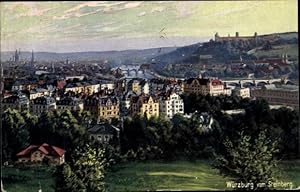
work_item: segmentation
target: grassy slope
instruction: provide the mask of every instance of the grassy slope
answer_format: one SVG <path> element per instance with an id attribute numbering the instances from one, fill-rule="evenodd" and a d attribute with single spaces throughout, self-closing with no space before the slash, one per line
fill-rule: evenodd
<path id="1" fill-rule="evenodd" d="M 255 53 L 254 54 L 255 56 L 260 57 L 266 56 L 273 57 L 280 56 L 281 58 L 282 53 L 286 53 L 294 59 L 297 59 L 299 56 L 298 50 L 299 52 L 298 44 L 285 44 L 287 45 L 278 46 L 274 46 L 275 49 L 266 51 L 264 50 L 259 50 Z"/>
<path id="2" fill-rule="evenodd" d="M 109 191 L 118 191 L 122 190 L 129 191 L 139 190 L 146 191 L 144 190 L 167 189 L 188 189 L 190 190 L 195 189 L 210 190 L 217 189 L 221 189 L 225 187 L 225 181 L 226 179 L 218 175 L 216 170 L 211 169 L 209 165 L 203 161 L 191 162 L 181 161 L 177 161 L 179 162 L 167 163 L 152 162 L 150 163 L 131 163 L 123 165 L 119 165 L 114 168 L 118 171 L 109 173 L 106 181 L 109 187 Z"/>
<path id="3" fill-rule="evenodd" d="M 292 182 L 294 187 L 300 187 L 300 159 L 293 161 L 284 161 L 280 163 L 279 164 L 279 168 L 280 166 L 281 170 L 279 173 L 279 178 L 286 182 Z"/>
<path id="4" fill-rule="evenodd" d="M 166 163 L 150 162 L 152 163 L 131 163 L 123 165 L 119 165 L 115 167 L 115 171 L 110 172 L 106 180 L 110 191 L 135 191 L 140 190 L 144 191 L 149 190 L 161 189 L 194 190 L 211 190 L 226 189 L 226 181 L 230 181 L 230 179 L 220 176 L 217 171 L 212 168 L 207 161 L 197 161 L 195 162 L 179 161 L 178 162 Z M 300 186 L 300 160 L 296 161 L 280 162 L 281 173 L 278 175 L 279 181 L 288 182 L 292 182 L 294 187 L 294 188 Z"/>
<path id="5" fill-rule="evenodd" d="M 54 171 L 54 169 L 53 168 L 43 167 L 33 167 L 31 168 L 4 168 L 2 169 L 3 173 L 3 181 L 4 189 L 8 192 L 34 192 L 38 191 L 39 187 L 39 182 L 40 182 L 42 189 L 43 192 L 54 192 L 54 179 L 52 175 Z M 7 177 L 9 177 L 20 178 L 18 179 L 13 181 Z M 24 178 L 22 181 L 22 177 Z"/>
<path id="6" fill-rule="evenodd" d="M 162 189 L 169 190 L 173 189 L 192 190 L 211 190 L 226 189 L 226 181 L 230 181 L 230 179 L 219 176 L 217 170 L 212 169 L 207 161 L 197 161 L 193 162 L 185 161 L 175 161 L 173 162 L 157 162 L 135 163 L 122 164 L 114 166 L 112 171 L 107 174 L 106 181 L 109 191 L 141 191 Z M 52 175 L 53 169 L 40 168 L 22 169 L 16 170 L 16 168 L 2 168 L 4 178 L 7 178 L 8 175 L 25 175 L 27 180 L 15 182 L 8 182 L 8 179 L 3 179 L 4 188 L 9 192 L 30 192 L 38 190 L 39 182 L 40 181 L 43 191 L 44 192 L 54 192 L 54 179 Z M 280 180 L 287 182 L 293 182 L 293 186 L 296 187 L 300 186 L 300 160 L 295 161 L 286 161 L 279 164 L 283 171 L 279 175 Z"/>

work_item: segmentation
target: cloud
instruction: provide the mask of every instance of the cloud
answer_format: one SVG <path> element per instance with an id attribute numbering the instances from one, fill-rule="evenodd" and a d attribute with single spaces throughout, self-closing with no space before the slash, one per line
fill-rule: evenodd
<path id="1" fill-rule="evenodd" d="M 96 2 L 92 1 L 94 2 L 85 2 L 78 5 L 76 5 L 76 6 L 64 11 L 64 15 L 60 16 L 56 16 L 52 18 L 56 20 L 66 19 L 74 17 L 81 17 L 90 15 L 95 14 L 101 12 L 106 13 L 110 13 L 114 11 L 118 11 L 122 10 L 135 8 L 140 6 L 143 3 L 141 2 L 132 2 L 128 3 L 124 2 Z M 85 7 L 99 7 L 99 8 L 93 11 L 88 12 L 84 13 L 80 13 L 80 10 Z"/>
<path id="2" fill-rule="evenodd" d="M 202 2 L 196 2 L 191 1 L 187 2 L 180 2 L 176 3 L 176 7 L 177 13 L 178 13 L 177 18 L 183 18 L 191 15 L 195 12 L 192 9 L 196 6 L 201 3 L 204 3 Z"/>
<path id="3" fill-rule="evenodd" d="M 65 11 L 63 12 L 66 13 L 70 13 L 78 11 L 82 8 L 87 6 L 88 7 L 97 7 L 102 5 L 99 5 L 99 2 L 91 1 L 93 2 L 88 2 L 82 3 L 72 8 Z"/>
<path id="4" fill-rule="evenodd" d="M 46 8 L 42 8 L 39 3 L 33 2 L 5 2 L 7 3 L 3 3 L 3 5 L 1 8 L 1 12 L 3 12 L 9 15 L 10 15 L 11 18 L 16 19 L 23 17 L 41 16 L 48 11 L 53 9 L 53 7 Z"/>
<path id="5" fill-rule="evenodd" d="M 226 9 L 209 15 L 204 16 L 206 17 L 219 16 L 223 16 L 237 13 L 244 12 L 248 10 L 249 10 L 253 9 L 261 4 L 261 2 L 252 2 L 248 4 L 246 5 L 248 6 L 243 6 L 235 8 Z"/>
<path id="6" fill-rule="evenodd" d="M 161 12 L 165 10 L 165 7 L 154 7 L 153 9 L 152 7 L 151 13 L 157 12 Z"/>
<path id="7" fill-rule="evenodd" d="M 143 2 L 132 2 L 125 4 L 124 8 L 127 9 L 135 8 L 140 6 L 142 3 Z"/>
<path id="8" fill-rule="evenodd" d="M 20 13 L 19 17 L 26 16 L 41 16 L 45 13 L 51 10 L 52 10 L 52 8 L 40 9 L 39 9 L 35 7 L 32 9 L 30 9 L 32 10 L 27 13 L 21 14 Z"/>
<path id="9" fill-rule="evenodd" d="M 138 15 L 139 17 L 147 15 L 146 14 L 145 10 L 144 12 L 140 12 Z"/>
<path id="10" fill-rule="evenodd" d="M 96 31 L 101 32 L 112 32 L 120 28 L 122 26 L 114 26 L 116 27 L 110 26 L 106 26 L 104 27 L 103 27 L 96 29 Z"/>

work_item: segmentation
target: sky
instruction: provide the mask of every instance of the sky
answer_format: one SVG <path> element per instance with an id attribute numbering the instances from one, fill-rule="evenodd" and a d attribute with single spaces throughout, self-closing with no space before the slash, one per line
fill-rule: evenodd
<path id="1" fill-rule="evenodd" d="M 255 31 L 259 34 L 266 34 L 280 32 L 298 31 L 298 0 L 277 0 L 269 1 L 261 0 L 259 1 L 143 1 L 83 1 L 65 2 L 61 1 L 47 2 L 0 2 L 1 19 L 1 51 L 9 51 L 17 49 L 28 50 L 58 52 L 101 51 L 135 49 L 140 49 L 170 46 L 175 47 L 212 39 L 217 31 L 220 36 L 234 35 L 238 31 L 240 35 L 253 35 Z"/>

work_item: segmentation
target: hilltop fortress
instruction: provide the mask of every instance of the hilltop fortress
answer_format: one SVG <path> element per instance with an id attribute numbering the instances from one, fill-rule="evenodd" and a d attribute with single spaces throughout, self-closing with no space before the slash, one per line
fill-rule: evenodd
<path id="1" fill-rule="evenodd" d="M 215 42 L 233 41 L 250 41 L 248 40 L 256 41 L 258 40 L 258 36 L 256 31 L 254 34 L 254 36 L 239 36 L 239 32 L 236 32 L 236 35 L 231 37 L 230 34 L 226 37 L 220 37 L 218 33 L 215 34 Z"/>
<path id="2" fill-rule="evenodd" d="M 272 42 L 274 42 L 282 38 L 285 39 L 289 40 L 294 38 L 298 39 L 298 34 L 299 33 L 295 32 L 275 33 L 271 34 L 258 35 L 258 34 L 256 31 L 253 36 L 239 36 L 239 32 L 237 32 L 236 31 L 235 36 L 230 36 L 230 34 L 229 33 L 227 37 L 225 36 L 221 37 L 217 32 L 215 35 L 215 42 L 226 42 L 230 41 L 239 42 L 255 42 L 256 44 L 259 43 L 263 43 L 267 41 Z"/>

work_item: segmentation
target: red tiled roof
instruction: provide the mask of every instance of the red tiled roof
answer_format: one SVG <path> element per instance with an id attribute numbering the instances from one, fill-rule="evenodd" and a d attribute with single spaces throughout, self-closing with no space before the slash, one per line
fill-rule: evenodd
<path id="1" fill-rule="evenodd" d="M 222 85 L 223 84 L 220 80 L 216 79 L 214 79 L 211 81 L 213 86 Z"/>
<path id="2" fill-rule="evenodd" d="M 46 155 L 50 154 L 49 153 L 49 149 L 46 148 L 49 148 L 48 144 L 44 145 L 46 144 L 41 145 L 38 149 L 39 150 Z"/>
<path id="3" fill-rule="evenodd" d="M 24 156 L 30 153 L 32 150 L 37 148 L 39 146 L 35 145 L 30 145 L 30 146 L 18 153 L 17 156 Z"/>
<path id="4" fill-rule="evenodd" d="M 16 156 L 27 156 L 34 152 L 38 150 L 45 154 L 46 155 L 58 156 L 61 157 L 65 152 L 65 150 L 55 146 L 52 146 L 46 143 L 45 143 L 41 145 L 31 145 L 27 147 L 27 148 L 16 154 Z"/>
<path id="5" fill-rule="evenodd" d="M 65 150 L 58 147 L 52 146 L 53 150 L 60 156 L 62 156 L 65 152 Z"/>

